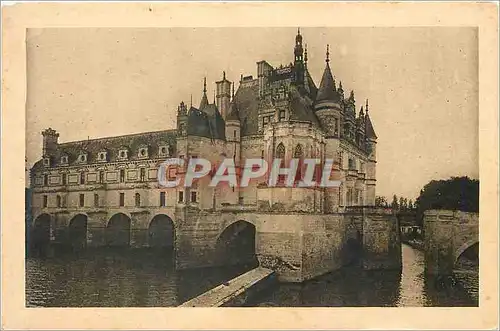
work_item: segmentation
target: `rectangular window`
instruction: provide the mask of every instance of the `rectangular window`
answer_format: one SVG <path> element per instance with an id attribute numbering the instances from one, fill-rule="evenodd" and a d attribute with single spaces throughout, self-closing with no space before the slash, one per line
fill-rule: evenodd
<path id="1" fill-rule="evenodd" d="M 264 150 L 262 150 L 261 153 L 261 159 L 264 159 Z"/>
<path id="2" fill-rule="evenodd" d="M 125 171 L 126 170 L 122 169 L 120 171 L 120 182 L 125 182 Z"/>
<path id="3" fill-rule="evenodd" d="M 178 202 L 180 203 L 184 202 L 184 193 L 183 191 L 179 191 L 178 194 Z"/>
<path id="4" fill-rule="evenodd" d="M 160 207 L 165 207 L 166 205 L 166 193 L 164 192 L 160 192 Z"/>
<path id="5" fill-rule="evenodd" d="M 192 203 L 196 203 L 197 201 L 197 193 L 196 191 L 192 191 L 191 194 L 191 201 Z"/>
<path id="6" fill-rule="evenodd" d="M 62 185 L 66 185 L 67 181 L 67 176 L 66 174 L 62 174 Z"/>
<path id="7" fill-rule="evenodd" d="M 119 205 L 120 207 L 124 206 L 125 202 L 125 197 L 124 193 L 120 193 L 119 196 Z"/>
<path id="8" fill-rule="evenodd" d="M 44 186 L 47 186 L 48 184 L 48 175 L 45 174 L 44 177 Z"/>
<path id="9" fill-rule="evenodd" d="M 268 116 L 264 116 L 263 119 L 263 126 L 267 125 L 269 122 L 269 118 Z"/>
<path id="10" fill-rule="evenodd" d="M 56 198 L 56 204 L 59 209 L 61 206 L 61 196 L 57 195 Z"/>
<path id="11" fill-rule="evenodd" d="M 85 184 L 85 174 L 86 173 L 82 172 L 80 174 L 80 184 Z"/>
<path id="12" fill-rule="evenodd" d="M 94 194 L 94 206 L 97 207 L 99 206 L 99 196 L 98 194 Z"/>
<path id="13" fill-rule="evenodd" d="M 47 208 L 48 204 L 48 199 L 47 195 L 44 195 L 43 198 L 43 208 Z"/>
<path id="14" fill-rule="evenodd" d="M 287 113 L 283 110 L 280 110 L 279 115 L 279 121 L 281 121 L 285 120 L 286 114 Z"/>
<path id="15" fill-rule="evenodd" d="M 236 130 L 233 130 L 233 137 L 236 138 Z"/>
<path id="16" fill-rule="evenodd" d="M 104 183 L 105 179 L 104 181 L 104 171 L 99 171 L 99 181 L 100 183 Z"/>
<path id="17" fill-rule="evenodd" d="M 143 182 L 145 181 L 145 168 L 141 168 L 140 171 L 140 181 Z"/>
<path id="18" fill-rule="evenodd" d="M 80 194 L 79 197 L 79 206 L 82 207 L 84 206 L 84 194 Z"/>
<path id="19" fill-rule="evenodd" d="M 356 164 L 355 160 L 350 158 L 348 162 L 349 171 L 350 170 L 356 170 Z"/>

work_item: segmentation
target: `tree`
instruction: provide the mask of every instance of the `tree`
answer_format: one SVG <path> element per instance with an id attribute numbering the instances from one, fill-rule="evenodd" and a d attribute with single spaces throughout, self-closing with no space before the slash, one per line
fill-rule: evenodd
<path id="1" fill-rule="evenodd" d="M 398 200 L 397 196 L 395 195 L 393 195 L 393 199 L 391 204 L 391 208 L 394 210 L 398 210 L 399 209 Z"/>
<path id="2" fill-rule="evenodd" d="M 417 209 L 417 221 L 423 224 L 423 214 L 426 210 L 435 209 L 441 209 L 458 210 L 468 212 L 479 212 L 479 180 L 471 179 L 465 176 L 463 177 L 452 177 L 446 180 L 433 180 L 425 185 L 416 201 Z"/>
<path id="3" fill-rule="evenodd" d="M 383 207 L 387 207 L 387 201 L 385 197 L 381 196 L 377 196 L 375 199 L 375 206 Z"/>
<path id="4" fill-rule="evenodd" d="M 409 199 L 408 206 L 408 208 L 411 212 L 414 208 L 412 199 Z"/>

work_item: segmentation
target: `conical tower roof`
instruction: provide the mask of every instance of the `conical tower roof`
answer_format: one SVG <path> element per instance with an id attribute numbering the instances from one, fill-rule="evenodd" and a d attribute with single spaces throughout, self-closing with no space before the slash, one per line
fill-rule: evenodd
<path id="1" fill-rule="evenodd" d="M 226 118 L 226 122 L 229 121 L 240 121 L 238 108 L 237 107 L 235 103 L 234 102 L 230 104 L 230 109 L 229 113 Z"/>
<path id="2" fill-rule="evenodd" d="M 327 53 L 326 64 L 321 81 L 319 88 L 317 93 L 316 102 L 325 101 L 330 101 L 339 102 L 340 100 L 339 94 L 337 93 L 335 85 L 335 81 L 331 72 L 329 64 L 329 51 L 327 45 Z"/>
<path id="3" fill-rule="evenodd" d="M 369 116 L 368 109 L 369 111 L 368 104 L 368 99 L 366 102 L 365 127 L 365 134 L 367 138 L 372 139 L 377 139 L 374 129 Z"/>

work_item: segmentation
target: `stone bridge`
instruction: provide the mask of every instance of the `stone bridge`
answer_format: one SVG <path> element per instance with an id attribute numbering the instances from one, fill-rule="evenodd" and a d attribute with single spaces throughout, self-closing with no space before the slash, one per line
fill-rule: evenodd
<path id="1" fill-rule="evenodd" d="M 455 267 L 457 262 L 461 256 L 467 255 L 473 258 L 479 258 L 479 214 L 447 210 L 430 210 L 425 212 L 424 217 L 425 260 L 426 273 L 433 275 L 450 275 Z"/>
<path id="2" fill-rule="evenodd" d="M 367 269 L 388 268 L 401 268 L 401 253 L 398 222 L 390 210 L 371 208 L 348 209 L 345 213 L 326 214 L 265 212 L 243 210 L 221 211 L 211 211 L 187 207 L 155 208 L 85 209 L 77 210 L 48 208 L 35 214 L 30 228 L 31 250 L 37 252 L 59 246 L 70 250 L 101 246 L 144 247 L 164 249 L 170 251 L 177 269 L 182 269 L 246 263 L 253 263 L 275 270 L 280 281 L 300 282 L 340 268 L 348 263 L 359 262 Z"/>

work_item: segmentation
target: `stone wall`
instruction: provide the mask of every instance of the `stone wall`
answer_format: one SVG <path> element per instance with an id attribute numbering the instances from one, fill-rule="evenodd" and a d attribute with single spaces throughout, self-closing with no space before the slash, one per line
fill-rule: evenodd
<path id="1" fill-rule="evenodd" d="M 424 213 L 424 231 L 425 253 L 425 268 L 427 274 L 440 275 L 447 275 L 451 274 L 458 258 L 466 249 L 479 242 L 479 214 L 447 210 L 429 210 Z"/>
<path id="2" fill-rule="evenodd" d="M 363 265 L 365 269 L 401 269 L 402 265 L 402 258 L 400 234 L 400 229 L 397 218 L 390 209 L 378 208 L 365 208 L 363 212 Z"/>

